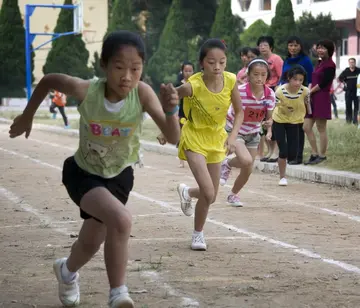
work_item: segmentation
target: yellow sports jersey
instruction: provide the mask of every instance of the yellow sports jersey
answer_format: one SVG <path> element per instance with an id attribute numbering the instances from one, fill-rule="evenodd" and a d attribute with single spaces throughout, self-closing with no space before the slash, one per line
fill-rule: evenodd
<path id="1" fill-rule="evenodd" d="M 281 85 L 276 91 L 276 106 L 273 112 L 272 116 L 273 120 L 279 123 L 299 124 L 304 122 L 304 118 L 306 113 L 306 106 L 305 104 L 309 98 L 310 90 L 306 87 L 302 86 L 296 94 L 290 93 L 287 90 L 286 85 Z"/>
<path id="2" fill-rule="evenodd" d="M 189 150 L 193 152 L 199 153 L 205 156 L 208 163 L 214 163 L 221 162 L 225 156 L 225 150 L 224 146 L 227 136 L 225 129 L 227 112 L 231 103 L 231 94 L 236 82 L 236 75 L 225 71 L 223 74 L 224 80 L 224 84 L 223 88 L 220 92 L 216 93 L 211 92 L 206 86 L 204 82 L 202 73 L 197 73 L 190 77 L 188 81 L 192 87 L 192 97 L 184 97 L 184 112 L 187 119 L 182 129 L 181 138 L 179 146 L 179 157 L 184 160 L 186 159 L 184 151 Z"/>

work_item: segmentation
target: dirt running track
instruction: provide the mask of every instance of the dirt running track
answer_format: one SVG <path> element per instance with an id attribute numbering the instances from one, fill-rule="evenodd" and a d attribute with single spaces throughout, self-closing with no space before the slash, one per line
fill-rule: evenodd
<path id="1" fill-rule="evenodd" d="M 208 252 L 194 252 L 189 249 L 193 219 L 180 214 L 176 186 L 180 182 L 194 184 L 189 168 L 179 169 L 177 161 L 174 157 L 145 152 L 145 168 L 136 170 L 136 184 L 128 205 L 134 216 L 128 272 L 128 284 L 138 308 L 153 307 L 234 307 L 279 308 L 316 307 L 327 308 L 360 307 L 360 239 L 358 230 L 360 225 L 359 192 L 341 188 L 302 182 L 291 179 L 287 188 L 277 186 L 277 176 L 254 173 L 242 195 L 246 206 L 242 208 L 230 208 L 224 200 L 229 187 L 221 187 L 217 202 L 213 205 L 205 231 L 208 247 Z M 22 137 L 11 141 L 6 134 L 9 127 L 2 125 L 0 129 L 0 250 L 0 307 L 60 307 L 57 295 L 57 286 L 52 270 L 52 263 L 55 258 L 66 256 L 81 225 L 77 207 L 72 203 L 61 183 L 61 169 L 64 159 L 72 154 L 77 144 L 76 138 L 35 131 L 28 140 Z M 106 307 L 108 288 L 102 251 L 83 269 L 80 274 L 81 278 L 82 307 Z"/>

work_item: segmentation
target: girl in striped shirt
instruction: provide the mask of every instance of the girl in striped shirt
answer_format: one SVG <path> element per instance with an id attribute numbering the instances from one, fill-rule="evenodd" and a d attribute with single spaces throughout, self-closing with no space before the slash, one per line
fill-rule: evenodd
<path id="1" fill-rule="evenodd" d="M 247 71 L 249 82 L 238 87 L 242 101 L 242 107 L 244 111 L 244 120 L 238 133 L 235 154 L 237 155 L 233 159 L 228 158 L 223 161 L 221 168 L 221 175 L 220 184 L 224 186 L 231 172 L 232 167 L 241 168 L 240 173 L 235 181 L 231 191 L 227 198 L 227 204 L 238 207 L 243 205 L 238 195 L 240 191 L 247 182 L 252 172 L 253 164 L 257 154 L 257 150 L 260 140 L 260 131 L 262 121 L 266 118 L 265 124 L 268 129 L 266 137 L 269 141 L 272 136 L 271 126 L 272 122 L 272 111 L 275 105 L 275 96 L 274 91 L 265 85 L 265 84 L 270 77 L 270 73 L 268 65 L 266 61 L 261 59 L 255 59 L 249 63 Z M 226 131 L 231 132 L 233 128 L 235 113 L 231 106 L 227 116 Z"/>

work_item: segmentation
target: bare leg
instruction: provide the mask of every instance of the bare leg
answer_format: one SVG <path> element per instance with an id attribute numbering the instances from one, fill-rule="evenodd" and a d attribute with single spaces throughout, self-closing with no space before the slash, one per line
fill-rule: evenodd
<path id="1" fill-rule="evenodd" d="M 325 119 L 318 119 L 316 120 L 316 124 L 320 137 L 320 157 L 325 157 L 328 145 L 327 126 L 327 120 Z"/>
<path id="2" fill-rule="evenodd" d="M 312 150 L 312 155 L 318 155 L 318 150 L 317 146 L 316 137 L 313 131 L 313 128 L 315 121 L 316 120 L 307 118 L 304 121 L 304 125 L 303 127 L 304 131 L 306 134 Z"/>

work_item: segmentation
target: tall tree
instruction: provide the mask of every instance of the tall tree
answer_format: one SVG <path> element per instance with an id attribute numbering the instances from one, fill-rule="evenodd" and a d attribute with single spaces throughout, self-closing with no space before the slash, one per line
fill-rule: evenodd
<path id="1" fill-rule="evenodd" d="M 180 69 L 181 62 L 187 59 L 188 45 L 187 47 L 188 34 L 184 26 L 187 21 L 187 17 L 185 16 L 182 4 L 182 0 L 173 0 L 166 21 L 165 26 L 160 38 L 159 47 L 150 59 L 147 69 L 147 74 L 150 76 L 155 87 L 158 87 L 161 82 L 175 82 L 178 73 Z"/>
<path id="2" fill-rule="evenodd" d="M 116 30 L 125 30 L 134 31 L 138 30 L 136 25 L 133 21 L 133 16 L 132 1 L 130 0 L 115 0 L 112 6 L 111 17 L 108 25 L 107 34 Z"/>
<path id="3" fill-rule="evenodd" d="M 89 54 L 81 35 L 67 35 L 59 38 L 52 43 L 52 47 L 48 54 L 45 65 L 43 67 L 44 74 L 53 73 L 53 72 L 66 74 L 86 79 L 93 76 L 88 66 Z M 73 31 L 73 11 L 66 9 L 61 9 L 54 32 L 59 33 L 69 32 Z M 72 0 L 65 0 L 64 4 L 68 5 L 72 3 Z"/>
<path id="4" fill-rule="evenodd" d="M 245 24 L 244 20 L 239 17 L 232 14 L 231 5 L 231 0 L 221 0 L 221 1 L 217 10 L 214 23 L 213 23 L 211 31 L 210 36 L 214 38 L 219 38 L 224 40 L 226 44 L 228 49 L 227 54 L 227 70 L 232 72 L 236 72 L 240 65 L 240 63 L 238 55 L 238 51 L 240 47 L 240 42 L 239 35 L 243 32 Z"/>
<path id="5" fill-rule="evenodd" d="M 167 18 L 172 0 L 152 0 L 147 2 L 147 6 L 148 16 L 146 22 L 146 31 L 145 38 L 147 49 L 147 55 L 149 59 L 150 59 L 157 49 L 158 49 L 161 35 L 163 31 Z"/>
<path id="6" fill-rule="evenodd" d="M 260 36 L 268 34 L 270 30 L 270 26 L 266 24 L 263 20 L 259 19 L 253 23 L 240 35 L 240 39 L 241 43 L 242 46 L 255 47 L 258 39 Z"/>
<path id="7" fill-rule="evenodd" d="M 297 28 L 297 32 L 304 42 L 304 46 L 306 50 L 310 50 L 314 44 L 315 44 L 320 40 L 326 38 L 331 40 L 336 43 L 341 39 L 340 30 L 336 26 L 336 22 L 332 19 L 331 14 L 325 15 L 321 13 L 321 14 L 315 17 L 309 12 L 304 12 L 302 16 L 297 20 L 296 24 Z"/>
<path id="8" fill-rule="evenodd" d="M 295 22 L 293 9 L 291 0 L 279 0 L 278 4 L 277 4 L 274 18 L 272 20 L 270 28 L 270 33 L 273 37 L 275 41 L 275 49 L 277 54 L 283 55 L 287 55 L 287 41 L 290 36 L 296 34 L 296 26 Z"/>
<path id="9" fill-rule="evenodd" d="M 94 55 L 94 60 L 92 62 L 92 68 L 94 76 L 99 77 L 104 77 L 104 73 L 101 67 L 100 62 L 100 58 L 98 52 L 95 52 Z"/>
<path id="10" fill-rule="evenodd" d="M 25 97 L 26 76 L 25 53 L 25 43 L 24 28 L 18 3 L 18 1 L 12 0 L 3 0 L 0 13 L 0 94 L 0 99 L 3 97 Z M 32 64 L 32 71 L 34 67 L 34 52 L 31 56 Z"/>

